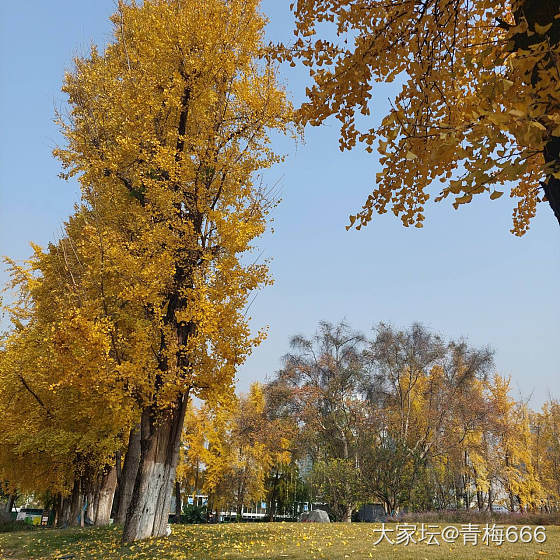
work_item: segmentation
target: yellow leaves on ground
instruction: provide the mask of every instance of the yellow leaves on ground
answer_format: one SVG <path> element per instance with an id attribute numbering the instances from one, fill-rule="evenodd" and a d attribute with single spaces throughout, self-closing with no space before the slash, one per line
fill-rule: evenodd
<path id="1" fill-rule="evenodd" d="M 329 524 L 263 523 L 216 525 L 173 525 L 171 537 L 145 541 L 129 546 L 120 546 L 118 528 L 74 530 L 51 532 L 38 531 L 31 534 L 0 536 L 0 543 L 13 559 L 52 560 L 71 553 L 78 560 L 272 560 L 331 560 L 375 558 L 393 558 L 397 560 L 424 558 L 431 560 L 445 560 L 451 557 L 458 560 L 495 560 L 509 558 L 524 559 L 547 555 L 553 557 L 560 544 L 560 529 L 550 526 L 546 528 L 547 539 L 545 543 L 506 543 L 499 547 L 492 545 L 464 546 L 460 543 L 453 546 L 417 544 L 403 545 L 391 545 L 385 542 L 375 546 L 379 533 L 374 533 L 374 529 L 379 530 L 379 524 L 351 524 L 333 523 Z"/>

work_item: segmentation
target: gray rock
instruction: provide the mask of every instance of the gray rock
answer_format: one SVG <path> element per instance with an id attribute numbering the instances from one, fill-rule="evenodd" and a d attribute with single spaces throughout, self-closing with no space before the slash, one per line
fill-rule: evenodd
<path id="1" fill-rule="evenodd" d="M 329 517 L 326 511 L 318 509 L 309 512 L 305 512 L 301 514 L 299 521 L 302 522 L 312 522 L 325 523 L 329 523 L 330 521 Z"/>

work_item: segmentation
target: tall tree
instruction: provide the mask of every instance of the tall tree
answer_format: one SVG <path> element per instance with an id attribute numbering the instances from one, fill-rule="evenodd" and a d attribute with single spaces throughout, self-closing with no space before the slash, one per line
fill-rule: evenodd
<path id="1" fill-rule="evenodd" d="M 3 422 L 0 451 L 0 470 L 10 471 L 9 480 L 24 492 L 48 492 L 61 502 L 72 492 L 72 508 L 79 510 L 87 493 L 96 504 L 91 520 L 103 524 L 107 523 L 113 497 L 115 452 L 123 445 L 123 436 L 135 414 L 118 369 L 118 359 L 114 345 L 115 324 L 107 311 L 111 308 L 110 291 L 103 289 L 105 271 L 100 265 L 101 245 L 93 227 L 88 226 L 91 214 L 82 209 L 66 223 L 64 236 L 45 251 L 38 247 L 27 265 L 21 266 L 11 263 L 13 287 L 17 289 L 18 299 L 7 308 L 14 328 L 3 338 L 3 349 L 0 355 L 0 410 Z M 76 523 L 76 515 L 64 515 L 68 523 Z"/>
<path id="2" fill-rule="evenodd" d="M 362 405 L 358 395 L 364 396 L 369 388 L 363 357 L 365 338 L 361 333 L 353 331 L 345 322 L 334 324 L 322 321 L 314 337 L 294 336 L 291 341 L 292 352 L 284 357 L 285 367 L 276 373 L 275 378 L 269 386 L 268 391 L 277 401 L 277 407 L 282 408 L 281 403 L 297 417 L 302 427 L 300 438 L 304 454 L 316 461 L 323 460 L 320 479 L 332 482 L 324 485 L 330 496 L 339 495 L 340 487 L 346 484 L 349 495 L 351 486 L 349 472 L 356 468 L 357 456 L 358 426 L 361 421 Z M 347 501 L 342 519 L 350 522 L 354 499 Z"/>
<path id="3" fill-rule="evenodd" d="M 407 226 L 423 227 L 424 207 L 431 194 L 430 187 L 437 179 L 445 184 L 434 200 L 454 196 L 453 207 L 470 202 L 475 195 L 486 194 L 492 200 L 503 195 L 502 185 L 511 181 L 510 196 L 519 199 L 513 213 L 513 234 L 524 235 L 540 201 L 547 200 L 560 223 L 560 89 L 556 61 L 560 53 L 560 0 L 511 0 L 499 3 L 489 0 L 400 0 L 389 2 L 378 0 L 297 0 L 292 4 L 296 18 L 296 42 L 282 53 L 286 60 L 301 59 L 309 68 L 313 83 L 299 114 L 304 122 L 317 126 L 333 115 L 341 122 L 340 150 L 351 149 L 360 141 L 370 153 L 377 140 L 382 171 L 377 174 L 376 185 L 359 212 L 349 219 L 359 229 L 371 220 L 373 212 L 383 213 L 390 209 Z M 389 83 L 397 79 L 402 83 L 399 93 L 391 100 L 391 108 L 377 127 L 366 120 L 373 108 L 375 82 Z"/>
<path id="4" fill-rule="evenodd" d="M 258 0 L 205 0 L 195 3 L 184 0 L 147 0 L 141 4 L 120 2 L 114 18 L 114 39 L 101 55 L 94 46 L 89 57 L 76 59 L 75 71 L 67 74 L 63 90 L 69 95 L 70 117 L 59 121 L 69 144 L 56 152 L 70 175 L 79 175 L 84 203 L 94 210 L 113 235 L 109 250 L 126 285 L 118 294 L 121 305 L 134 307 L 138 312 L 132 318 L 135 342 L 126 365 L 120 369 L 141 412 L 140 432 L 141 446 L 140 462 L 123 535 L 124 542 L 165 534 L 185 411 L 191 393 L 202 397 L 232 384 L 235 369 L 264 335 L 251 336 L 243 310 L 250 292 L 268 281 L 265 265 L 249 264 L 240 257 L 251 248 L 251 241 L 264 231 L 271 200 L 255 180 L 255 174 L 280 159 L 269 148 L 268 129 L 285 130 L 291 116 L 289 104 L 276 82 L 273 66 L 261 61 L 264 20 L 258 12 Z"/>

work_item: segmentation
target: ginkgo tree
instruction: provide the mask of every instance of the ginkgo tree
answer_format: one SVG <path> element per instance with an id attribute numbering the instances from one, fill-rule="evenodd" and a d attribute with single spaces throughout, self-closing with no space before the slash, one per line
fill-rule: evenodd
<path id="1" fill-rule="evenodd" d="M 114 18 L 114 39 L 102 53 L 94 47 L 88 57 L 76 59 L 74 71 L 67 73 L 63 89 L 69 97 L 69 116 L 59 120 L 67 145 L 55 151 L 70 176 L 79 176 L 83 201 L 112 235 L 107 249 L 122 281 L 117 297 L 120 305 L 142 311 L 131 315 L 130 330 L 135 335 L 125 362 L 117 368 L 140 412 L 141 458 L 122 537 L 126 541 L 164 535 L 186 407 L 191 394 L 204 397 L 232 385 L 235 369 L 262 339 L 263 332 L 251 336 L 244 310 L 250 292 L 268 282 L 267 267 L 244 258 L 253 240 L 265 230 L 268 212 L 274 203 L 255 175 L 280 159 L 269 146 L 269 129 L 285 131 L 291 119 L 291 108 L 277 82 L 274 67 L 262 59 L 264 18 L 259 14 L 257 0 L 147 0 L 142 3 L 120 1 Z"/>
<path id="2" fill-rule="evenodd" d="M 435 200 L 451 197 L 455 208 L 478 195 L 496 199 L 510 186 L 510 196 L 517 200 L 513 215 L 513 234 L 524 235 L 540 201 L 547 200 L 560 222 L 560 89 L 557 61 L 560 54 L 560 0 L 510 0 L 501 3 L 488 0 L 393 0 L 297 0 L 291 4 L 296 18 L 296 42 L 280 49 L 281 57 L 295 65 L 297 58 L 308 66 L 312 82 L 300 111 L 302 122 L 317 126 L 333 115 L 341 122 L 340 150 L 352 149 L 359 142 L 371 153 L 376 142 L 382 171 L 377 174 L 375 186 L 358 214 L 350 216 L 350 227 L 361 228 L 371 221 L 373 213 L 393 212 L 407 226 L 423 227 L 425 205 L 434 181 L 443 183 Z M 389 83 L 398 78 L 403 83 L 378 127 L 367 118 L 375 107 L 375 82 Z"/>
<path id="3" fill-rule="evenodd" d="M 182 459 L 178 467 L 178 476 L 193 492 L 202 491 L 208 495 L 209 508 L 217 511 L 235 509 L 238 519 L 242 517 L 243 508 L 265 498 L 266 492 L 265 486 L 266 478 L 272 468 L 288 467 L 292 458 L 290 446 L 293 433 L 283 420 L 267 418 L 267 405 L 265 393 L 261 384 L 253 382 L 247 395 L 225 397 L 205 404 L 197 410 L 191 407 L 186 418 Z"/>
<path id="4" fill-rule="evenodd" d="M 118 321 L 112 312 L 113 288 L 106 285 L 111 273 L 103 266 L 103 246 L 91 212 L 81 208 L 65 225 L 63 237 L 45 251 L 35 245 L 34 256 L 23 266 L 10 261 L 12 284 L 18 297 L 6 308 L 13 326 L 3 338 L 0 356 L 0 414 L 2 418 L 2 432 L 0 436 L 0 471 L 14 488 L 23 492 L 48 493 L 53 497 L 59 524 L 75 524 L 78 513 L 87 504 L 89 521 L 108 525 L 116 482 L 115 452 L 124 446 L 123 435 L 136 414 L 117 368 L 123 353 L 122 334 L 116 332 Z"/>

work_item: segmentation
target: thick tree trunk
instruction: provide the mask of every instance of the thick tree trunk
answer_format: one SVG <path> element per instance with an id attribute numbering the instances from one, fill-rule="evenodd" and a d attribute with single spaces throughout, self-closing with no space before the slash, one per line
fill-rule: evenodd
<path id="1" fill-rule="evenodd" d="M 139 466 L 123 532 L 123 542 L 130 542 L 151 537 L 160 537 L 166 534 L 172 492 L 186 407 L 189 394 L 183 394 L 178 399 L 175 408 L 164 416 L 156 417 L 156 413 L 150 409 L 143 410 L 141 422 L 141 453 Z"/>
<path id="2" fill-rule="evenodd" d="M 353 507 L 350 505 L 346 505 L 344 515 L 343 521 L 349 523 L 352 521 L 352 515 Z"/>
<path id="3" fill-rule="evenodd" d="M 12 510 L 14 506 L 17 496 L 16 494 L 10 494 L 7 501 L 3 504 L 2 503 L 2 507 L 0 511 L 8 520 L 10 518 Z"/>
<path id="4" fill-rule="evenodd" d="M 67 526 L 73 527 L 78 525 L 80 520 L 80 514 L 83 503 L 82 488 L 81 480 L 77 478 L 74 482 L 72 493 L 68 501 L 67 513 L 67 517 L 65 520 Z"/>
<path id="5" fill-rule="evenodd" d="M 55 512 L 54 527 L 61 527 L 64 513 L 63 514 L 64 499 L 61 494 L 57 494 L 55 501 Z"/>
<path id="6" fill-rule="evenodd" d="M 86 523 L 93 524 L 95 520 L 95 492 L 94 491 L 87 493 Z"/>
<path id="7" fill-rule="evenodd" d="M 119 486 L 118 501 L 116 511 L 115 522 L 119 524 L 125 524 L 127 512 L 131 501 L 139 465 L 141 448 L 140 441 L 141 432 L 140 423 L 131 430 L 127 451 L 124 460 Z"/>
<path id="8" fill-rule="evenodd" d="M 99 483 L 97 492 L 98 496 L 94 522 L 96 526 L 104 526 L 109 524 L 113 501 L 117 483 L 117 471 L 116 466 L 112 466 L 109 470 L 102 475 Z"/>

